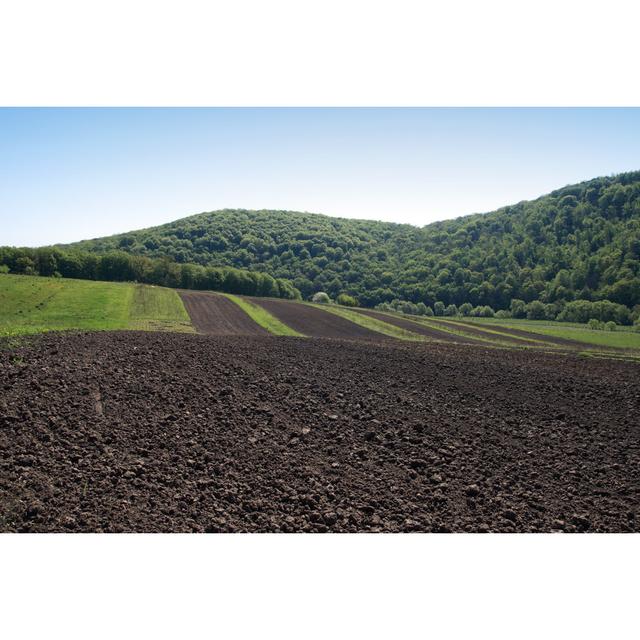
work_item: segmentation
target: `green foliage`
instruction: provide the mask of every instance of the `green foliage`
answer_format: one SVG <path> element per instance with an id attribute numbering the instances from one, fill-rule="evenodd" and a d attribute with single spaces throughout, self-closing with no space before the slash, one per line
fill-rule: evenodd
<path id="1" fill-rule="evenodd" d="M 97 254 L 84 251 L 55 248 L 41 248 L 37 249 L 0 247 L 0 273 L 35 275 L 118 282 L 137 282 L 175 288 L 209 290 L 258 296 L 300 299 L 300 293 L 289 281 L 279 278 L 274 278 L 269 274 L 227 267 L 213 267 L 187 263 L 179 264 L 165 257 L 155 259 L 114 250 L 104 254 Z"/>
<path id="2" fill-rule="evenodd" d="M 533 301 L 525 305 L 526 318 L 530 320 L 555 320 L 557 316 L 557 308 L 555 304 L 550 303 L 544 304 L 539 301 Z M 516 308 L 519 313 L 520 311 L 519 304 Z"/>
<path id="3" fill-rule="evenodd" d="M 445 306 L 443 302 L 441 301 L 436 301 L 433 308 L 434 308 L 434 312 L 435 316 L 441 316 L 445 315 Z"/>
<path id="4" fill-rule="evenodd" d="M 452 305 L 448 305 L 444 311 L 444 315 L 450 317 L 459 315 L 458 314 L 458 309 L 456 305 L 454 304 L 450 304 Z"/>
<path id="5" fill-rule="evenodd" d="M 527 314 L 526 304 L 523 300 L 517 299 L 511 299 L 510 310 L 512 318 L 525 318 Z"/>
<path id="6" fill-rule="evenodd" d="M 433 316 L 433 310 L 429 307 L 422 303 L 415 304 L 407 301 L 403 301 L 395 299 L 388 303 L 379 303 L 375 308 L 382 311 L 393 311 L 409 315 L 426 316 Z"/>
<path id="7" fill-rule="evenodd" d="M 604 329 L 604 323 L 603 323 L 599 320 L 595 318 L 591 318 L 588 322 L 587 325 L 589 329 L 596 330 L 600 330 Z"/>
<path id="8" fill-rule="evenodd" d="M 593 302 L 585 300 L 578 300 L 567 304 L 557 318 L 559 321 L 586 323 L 592 318 L 605 322 L 613 321 L 619 324 L 627 325 L 631 323 L 631 315 L 629 309 L 623 305 L 617 304 L 607 300 Z"/>
<path id="9" fill-rule="evenodd" d="M 495 317 L 501 319 L 507 319 L 512 317 L 511 312 L 506 310 L 499 310 L 495 313 Z"/>
<path id="10" fill-rule="evenodd" d="M 604 328 L 607 331 L 615 331 L 617 327 L 617 325 L 616 323 L 612 321 L 609 321 L 605 323 Z"/>
<path id="11" fill-rule="evenodd" d="M 607 300 L 630 308 L 640 303 L 640 171 L 596 179 L 560 189 L 534 201 L 518 203 L 484 215 L 474 215 L 432 224 L 423 228 L 380 222 L 332 218 L 325 216 L 278 211 L 226 210 L 201 214 L 158 227 L 80 243 L 76 246 L 102 254 L 117 250 L 140 256 L 168 257 L 177 262 L 216 267 L 229 267 L 270 274 L 275 278 L 288 279 L 307 298 L 322 290 L 334 298 L 342 292 L 357 298 L 362 305 L 371 306 L 397 299 L 433 306 L 439 300 L 446 306 L 468 304 L 509 310 L 512 301 L 558 303 L 560 308 L 573 300 Z M 522 317 L 527 314 L 519 304 L 513 316 Z"/>
<path id="12" fill-rule="evenodd" d="M 465 317 L 470 316 L 471 313 L 473 309 L 473 305 L 472 305 L 468 302 L 464 302 L 459 308 L 459 314 Z"/>
<path id="13" fill-rule="evenodd" d="M 319 304 L 329 304 L 331 303 L 331 299 L 327 293 L 325 292 L 316 292 L 312 297 L 312 302 Z"/>
<path id="14" fill-rule="evenodd" d="M 495 313 L 493 309 L 490 306 L 486 305 L 484 306 L 477 306 L 471 310 L 470 315 L 476 317 L 486 317 L 484 318 L 494 317 Z"/>
<path id="15" fill-rule="evenodd" d="M 358 302 L 356 298 L 345 293 L 341 293 L 336 300 L 337 304 L 348 307 L 358 307 Z"/>

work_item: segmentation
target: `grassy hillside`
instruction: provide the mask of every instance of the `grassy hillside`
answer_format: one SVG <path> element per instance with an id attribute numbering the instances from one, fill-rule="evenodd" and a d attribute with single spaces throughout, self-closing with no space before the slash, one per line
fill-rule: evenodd
<path id="1" fill-rule="evenodd" d="M 226 210 L 195 215 L 166 225 L 71 245 L 100 253 L 116 249 L 144 256 L 167 256 L 180 262 L 239 267 L 291 280 L 305 297 L 322 289 L 335 296 L 344 291 L 355 296 L 367 307 L 395 298 L 426 303 L 489 305 L 495 309 L 508 309 L 512 299 L 562 304 L 575 299 L 607 299 L 630 307 L 640 304 L 640 171 L 565 187 L 533 201 L 520 203 L 486 214 L 468 216 L 419 228 L 408 225 L 333 218 L 327 216 L 281 211 Z"/>
<path id="2" fill-rule="evenodd" d="M 75 329 L 94 330 L 138 329 L 145 330 L 164 330 L 192 332 L 191 322 L 177 293 L 172 290 L 125 283 L 114 283 L 0 274 L 0 336 L 38 333 L 43 331 Z"/>

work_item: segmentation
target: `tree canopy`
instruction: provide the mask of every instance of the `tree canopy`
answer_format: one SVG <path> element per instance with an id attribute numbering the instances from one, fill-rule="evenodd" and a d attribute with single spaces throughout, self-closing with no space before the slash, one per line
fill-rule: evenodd
<path id="1" fill-rule="evenodd" d="M 177 288 L 223 291 L 228 293 L 293 299 L 300 298 L 300 292 L 286 280 L 274 278 L 268 274 L 226 267 L 208 267 L 187 263 L 179 264 L 165 257 L 153 259 L 145 256 L 136 256 L 123 251 L 112 251 L 102 254 L 72 249 L 67 251 L 52 247 L 34 249 L 24 248 L 0 247 L 0 272 L 20 274 L 76 278 L 92 280 L 121 281 L 131 281 Z"/>
<path id="2" fill-rule="evenodd" d="M 168 258 L 180 264 L 232 268 L 288 280 L 307 298 L 322 290 L 335 300 L 342 293 L 356 298 L 360 305 L 370 307 L 397 299 L 432 307 L 440 301 L 445 309 L 466 304 L 498 310 L 509 310 L 513 300 L 555 306 L 557 314 L 570 302 L 607 300 L 631 308 L 640 303 L 640 171 L 570 185 L 532 201 L 518 203 L 487 214 L 477 214 L 419 227 L 408 225 L 330 217 L 316 214 L 281 211 L 225 210 L 199 214 L 157 227 L 78 243 L 70 246 L 102 255 L 116 251 L 138 256 Z M 533 315 L 548 313 L 535 306 L 527 310 Z"/>

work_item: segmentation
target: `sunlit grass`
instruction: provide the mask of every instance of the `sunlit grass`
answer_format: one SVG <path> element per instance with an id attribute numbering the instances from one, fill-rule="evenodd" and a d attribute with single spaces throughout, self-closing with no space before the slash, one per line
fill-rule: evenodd
<path id="1" fill-rule="evenodd" d="M 170 289 L 125 283 L 104 282 L 17 275 L 0 274 L 0 336 L 12 336 L 32 334 L 55 330 L 116 330 L 137 329 L 148 330 L 193 331 L 190 320 L 177 293 Z"/>

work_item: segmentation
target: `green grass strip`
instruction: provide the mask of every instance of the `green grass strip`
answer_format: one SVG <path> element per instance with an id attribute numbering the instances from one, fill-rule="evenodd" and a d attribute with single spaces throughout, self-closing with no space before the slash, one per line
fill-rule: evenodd
<path id="1" fill-rule="evenodd" d="M 493 334 L 507 338 L 511 338 L 517 341 L 523 341 L 546 346 L 549 345 L 556 346 L 556 343 L 548 342 L 542 339 L 538 339 L 520 336 L 497 330 L 501 327 L 493 327 L 489 329 L 484 325 L 474 325 L 474 329 L 489 334 Z M 435 323 L 447 323 L 457 327 L 461 327 L 463 331 L 465 326 L 464 322 L 456 321 L 455 319 L 439 317 L 437 320 L 434 320 Z"/>
<path id="2" fill-rule="evenodd" d="M 135 285 L 129 309 L 129 329 L 149 331 L 166 331 L 184 333 L 195 333 L 195 329 L 180 297 L 175 290 L 167 288 L 148 285 Z"/>
<path id="3" fill-rule="evenodd" d="M 323 305 L 304 303 L 317 308 L 338 315 L 363 327 L 376 332 L 395 338 L 406 341 L 425 342 L 429 341 L 426 337 L 406 330 L 396 326 L 357 312 L 345 307 L 330 305 Z"/>
<path id="4" fill-rule="evenodd" d="M 382 311 L 377 312 L 392 317 L 400 318 L 407 321 L 425 325 L 434 330 L 460 337 L 466 338 L 474 342 L 483 343 L 489 345 L 493 345 L 502 346 L 510 348 L 517 346 L 512 343 L 507 343 L 487 338 L 479 337 L 435 322 L 431 322 L 426 318 L 422 316 L 412 316 L 408 315 Z"/>
<path id="5" fill-rule="evenodd" d="M 564 338 L 596 347 L 617 348 L 640 350 L 640 334 L 631 327 L 619 326 L 612 332 L 590 329 L 584 324 L 549 321 L 537 321 L 521 319 L 496 320 L 506 328 L 523 329 L 540 335 L 543 340 L 546 336 Z M 474 326 L 492 324 L 493 318 L 465 318 L 471 321 Z"/>
<path id="6" fill-rule="evenodd" d="M 307 337 L 283 323 L 263 308 L 247 300 L 231 294 L 222 294 L 235 303 L 253 320 L 272 334 L 278 336 Z"/>

